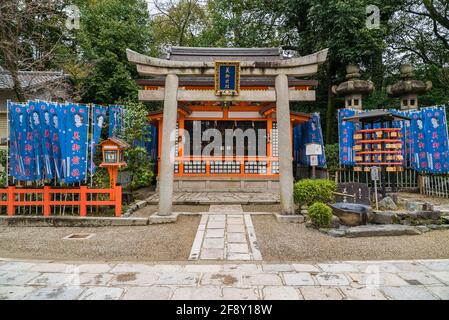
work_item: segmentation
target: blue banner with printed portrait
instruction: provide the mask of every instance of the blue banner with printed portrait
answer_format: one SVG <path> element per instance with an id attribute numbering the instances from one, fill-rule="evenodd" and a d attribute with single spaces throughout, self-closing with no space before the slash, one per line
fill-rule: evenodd
<path id="1" fill-rule="evenodd" d="M 412 119 L 411 124 L 411 130 L 413 138 L 413 157 L 412 168 L 420 172 L 428 171 L 428 159 L 427 154 L 426 141 L 424 129 L 423 111 L 417 111 L 410 114 Z"/>
<path id="2" fill-rule="evenodd" d="M 25 133 L 23 130 L 24 120 L 24 115 L 26 112 L 27 107 L 23 105 L 16 103 L 11 103 L 11 101 L 8 105 L 9 119 L 10 135 L 9 140 L 10 138 L 9 157 L 10 161 L 9 166 L 9 172 L 11 176 L 20 181 L 23 180 L 25 173 L 24 171 L 23 160 L 20 153 L 22 146 L 23 141 L 23 137 Z"/>
<path id="3" fill-rule="evenodd" d="M 42 156 L 43 169 L 44 179 L 54 179 L 54 168 L 55 168 L 52 155 L 52 146 L 50 130 L 51 122 L 50 114 L 49 109 L 49 105 L 47 102 L 39 101 L 37 105 L 40 119 L 40 140 Z"/>
<path id="4" fill-rule="evenodd" d="M 61 146 L 65 145 L 62 144 L 59 136 L 59 125 L 60 121 L 58 116 L 61 108 L 60 104 L 54 103 L 48 103 L 49 126 L 48 127 L 50 135 L 50 143 L 51 147 L 50 151 L 51 157 L 52 167 L 54 171 L 53 173 L 54 177 L 60 180 L 64 179 L 63 163 L 62 159 Z M 47 121 L 44 115 L 45 122 Z M 62 118 L 63 122 L 65 120 Z"/>
<path id="5" fill-rule="evenodd" d="M 34 158 L 33 158 L 35 166 L 34 171 L 34 180 L 40 180 L 45 178 L 43 159 L 43 155 L 42 128 L 40 115 L 39 108 L 39 103 L 35 101 L 28 101 L 30 123 L 32 135 L 32 143 L 34 151 Z"/>
<path id="6" fill-rule="evenodd" d="M 448 142 L 447 125 L 445 107 L 430 107 L 422 110 L 424 122 L 424 130 L 427 159 L 427 171 L 431 173 L 438 174 L 449 172 L 448 157 Z"/>
<path id="7" fill-rule="evenodd" d="M 104 127 L 106 122 L 107 108 L 100 106 L 94 106 L 92 112 L 93 116 L 92 125 L 93 126 L 90 147 L 90 158 L 88 161 L 88 169 L 93 175 L 96 170 L 96 166 L 93 160 L 96 152 L 96 147 L 98 144 L 101 136 L 102 130 Z"/>
<path id="8" fill-rule="evenodd" d="M 31 127 L 31 110 L 28 105 L 19 108 L 15 107 L 17 112 L 14 116 L 13 125 L 17 138 L 18 155 L 21 174 L 16 179 L 20 181 L 33 181 L 38 179 L 36 175 L 35 140 L 34 141 L 33 131 Z"/>
<path id="9" fill-rule="evenodd" d="M 65 180 L 66 183 L 73 183 L 80 182 L 86 179 L 87 171 L 87 155 L 88 133 L 88 107 L 84 105 L 69 104 L 66 108 L 65 119 L 66 128 L 65 129 L 65 141 L 64 150 L 66 171 Z"/>
<path id="10" fill-rule="evenodd" d="M 61 173 L 60 172 L 61 179 L 65 180 L 68 175 L 67 170 L 67 159 L 70 157 L 67 153 L 66 143 L 67 131 L 67 117 L 68 109 L 66 104 L 60 104 L 56 106 L 56 111 L 53 117 L 53 130 L 56 130 L 57 134 L 57 139 L 59 144 L 59 148 L 60 158 L 60 163 Z"/>

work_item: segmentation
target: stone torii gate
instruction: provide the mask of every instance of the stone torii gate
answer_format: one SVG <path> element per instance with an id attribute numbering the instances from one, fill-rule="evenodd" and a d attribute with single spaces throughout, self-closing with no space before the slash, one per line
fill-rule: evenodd
<path id="1" fill-rule="evenodd" d="M 274 78 L 275 89 L 266 91 L 250 90 L 243 91 L 237 96 L 217 96 L 213 90 L 186 90 L 179 87 L 179 76 L 202 77 L 206 76 L 213 77 L 215 73 L 215 61 L 187 61 L 167 60 L 146 56 L 127 49 L 127 57 L 129 61 L 137 66 L 138 73 L 143 76 L 165 76 L 165 87 L 150 91 L 139 90 L 139 100 L 150 101 L 164 100 L 162 142 L 159 190 L 160 198 L 158 216 L 168 216 L 172 215 L 175 140 L 174 135 L 176 128 L 178 101 L 240 102 L 245 101 L 276 102 L 276 116 L 278 124 L 279 150 L 279 177 L 282 214 L 294 214 L 293 188 L 292 145 L 290 114 L 290 101 L 315 101 L 315 91 L 297 91 L 289 88 L 288 77 L 304 77 L 311 76 L 317 73 L 319 65 L 323 64 L 327 59 L 328 49 L 303 57 L 270 61 L 240 61 L 240 76 L 245 77 L 261 77 Z M 237 49 L 227 49 L 201 48 L 205 50 L 220 50 L 224 52 Z M 242 49 L 249 51 L 258 49 Z"/>

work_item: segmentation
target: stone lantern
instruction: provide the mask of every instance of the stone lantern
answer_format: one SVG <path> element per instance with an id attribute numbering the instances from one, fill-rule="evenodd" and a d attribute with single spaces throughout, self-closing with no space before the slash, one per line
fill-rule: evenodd
<path id="1" fill-rule="evenodd" d="M 363 103 L 362 102 L 364 95 L 368 95 L 374 90 L 374 86 L 372 82 L 368 80 L 362 80 L 359 66 L 355 65 L 348 65 L 346 68 L 347 75 L 346 76 L 347 81 L 344 82 L 337 86 L 332 86 L 332 92 L 336 95 L 345 96 L 345 107 L 357 110 L 362 110 Z"/>
<path id="2" fill-rule="evenodd" d="M 401 102 L 401 110 L 409 110 L 418 109 L 418 95 L 424 94 L 432 89 L 432 82 L 430 81 L 425 82 L 418 80 L 414 79 L 415 77 L 414 69 L 410 64 L 405 64 L 400 67 L 400 76 L 401 80 L 393 85 L 387 86 L 387 92 L 389 96 L 395 98 L 399 98 Z"/>

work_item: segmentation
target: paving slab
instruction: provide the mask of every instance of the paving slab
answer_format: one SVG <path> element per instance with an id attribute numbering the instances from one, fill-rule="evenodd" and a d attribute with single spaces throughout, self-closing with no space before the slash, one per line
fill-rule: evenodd
<path id="1" fill-rule="evenodd" d="M 262 289 L 264 299 L 267 300 L 303 300 L 303 298 L 298 289 L 294 288 L 295 287 L 281 286 L 267 286 Z"/>
<path id="2" fill-rule="evenodd" d="M 125 294 L 123 296 L 123 300 L 169 300 L 172 295 L 172 290 L 170 287 L 162 286 L 152 286 L 150 287 L 132 287 L 126 288 Z"/>
<path id="3" fill-rule="evenodd" d="M 284 280 L 286 285 L 295 286 L 312 286 L 316 285 L 316 284 L 312 276 L 308 273 L 302 272 L 298 273 L 294 272 L 284 272 L 283 275 Z"/>
<path id="4" fill-rule="evenodd" d="M 1 272 L 0 273 L 0 285 L 7 285 L 11 286 L 20 285 L 24 285 L 34 279 L 40 276 L 40 273 L 32 272 L 21 272 L 7 271 L 3 271 Z"/>
<path id="5" fill-rule="evenodd" d="M 421 272 L 402 272 L 397 274 L 397 275 L 403 279 L 411 285 L 442 285 L 444 284 L 435 277 L 430 274 L 425 273 Z"/>
<path id="6" fill-rule="evenodd" d="M 339 290 L 335 288 L 314 286 L 316 287 L 309 286 L 311 287 L 302 287 L 301 286 L 300 291 L 305 300 L 341 300 L 344 298 L 343 297 Z"/>
<path id="7" fill-rule="evenodd" d="M 200 259 L 203 260 L 220 260 L 224 259 L 224 249 L 209 249 L 203 248 L 201 251 Z"/>
<path id="8" fill-rule="evenodd" d="M 180 285 L 178 286 L 187 285 L 196 285 L 199 281 L 199 275 L 195 273 L 165 273 L 159 275 L 159 279 L 156 282 L 156 284 L 161 285 Z"/>
<path id="9" fill-rule="evenodd" d="M 172 300 L 218 300 L 222 299 L 221 290 L 219 287 L 186 287 L 182 288 L 176 288 L 172 297 Z"/>
<path id="10" fill-rule="evenodd" d="M 230 243 L 247 243 L 247 241 L 245 233 L 227 233 L 227 242 Z"/>
<path id="11" fill-rule="evenodd" d="M 433 295 L 430 291 L 424 288 L 415 286 L 403 286 L 401 287 L 383 287 L 379 290 L 389 298 L 396 300 L 434 300 L 439 299 Z"/>
<path id="12" fill-rule="evenodd" d="M 90 287 L 82 293 L 80 297 L 77 299 L 84 300 L 116 300 L 120 299 L 124 291 L 125 290 L 121 288 L 99 287 Z"/>
<path id="13" fill-rule="evenodd" d="M 252 275 L 244 275 L 243 278 L 243 284 L 245 285 L 266 286 L 271 286 L 282 285 L 282 281 L 280 276 L 275 274 L 254 274 Z"/>
<path id="14" fill-rule="evenodd" d="M 323 286 L 346 286 L 350 284 L 349 280 L 348 279 L 344 274 L 330 273 L 320 273 L 315 276 L 315 277 L 319 284 Z"/>
<path id="15" fill-rule="evenodd" d="M 443 300 L 449 300 L 449 287 L 447 286 L 430 286 L 426 288 L 434 295 L 438 297 Z"/>
<path id="16" fill-rule="evenodd" d="M 248 254 L 249 253 L 249 249 L 247 244 L 245 243 L 238 244 L 232 243 L 228 243 L 227 246 L 228 253 L 244 253 Z"/>
<path id="17" fill-rule="evenodd" d="M 224 249 L 225 243 L 224 238 L 206 238 L 208 239 L 204 239 L 203 246 L 204 249 Z"/>
<path id="18" fill-rule="evenodd" d="M 340 289 L 345 297 L 350 300 L 387 300 L 387 298 L 383 295 L 381 291 L 377 289 L 363 288 L 342 287 Z"/>
<path id="19" fill-rule="evenodd" d="M 226 287 L 222 289 L 223 295 L 223 299 L 226 300 L 260 300 L 261 298 L 259 291 L 257 288 L 230 288 Z"/>
<path id="20" fill-rule="evenodd" d="M 36 288 L 27 286 L 8 286 L 0 285 L 0 300 L 21 300 L 29 294 L 30 294 L 36 290 L 38 290 Z"/>
<path id="21" fill-rule="evenodd" d="M 150 286 L 155 284 L 159 279 L 158 274 L 151 272 L 152 273 L 146 272 L 144 273 L 125 273 L 115 274 L 113 278 L 107 283 L 111 286 Z"/>
<path id="22" fill-rule="evenodd" d="M 74 300 L 78 298 L 82 293 L 86 289 L 79 287 L 65 287 L 51 288 L 45 287 L 47 288 L 40 288 L 26 295 L 23 299 L 26 300 Z"/>
<path id="23" fill-rule="evenodd" d="M 449 271 L 432 271 L 434 272 L 430 272 L 430 276 L 431 275 L 442 282 L 447 285 L 449 285 Z"/>

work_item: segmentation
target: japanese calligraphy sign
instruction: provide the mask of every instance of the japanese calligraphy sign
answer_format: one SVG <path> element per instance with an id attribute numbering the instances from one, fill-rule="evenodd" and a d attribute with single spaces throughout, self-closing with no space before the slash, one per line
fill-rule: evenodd
<path id="1" fill-rule="evenodd" d="M 234 96 L 239 95 L 240 91 L 240 62 L 236 61 L 215 61 L 215 91 L 216 95 L 223 96 Z"/>

